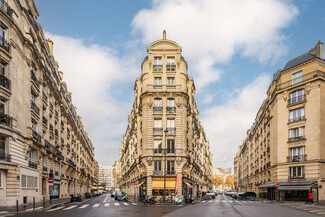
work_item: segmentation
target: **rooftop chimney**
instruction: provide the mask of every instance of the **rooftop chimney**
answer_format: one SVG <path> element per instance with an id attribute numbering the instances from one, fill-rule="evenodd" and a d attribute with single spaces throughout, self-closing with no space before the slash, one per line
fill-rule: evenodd
<path id="1" fill-rule="evenodd" d="M 317 45 L 309 51 L 310 54 L 315 56 L 321 59 L 323 59 L 323 43 L 319 41 Z"/>
<path id="2" fill-rule="evenodd" d="M 166 40 L 166 30 L 164 30 L 163 33 L 163 40 Z"/>

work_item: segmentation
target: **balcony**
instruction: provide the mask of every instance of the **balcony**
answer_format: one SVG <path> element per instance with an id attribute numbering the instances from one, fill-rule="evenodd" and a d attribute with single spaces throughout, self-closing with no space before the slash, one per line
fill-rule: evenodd
<path id="1" fill-rule="evenodd" d="M 307 160 L 307 156 L 305 153 L 304 155 L 300 155 L 290 156 L 287 157 L 287 163 L 294 162 L 302 162 Z"/>
<path id="2" fill-rule="evenodd" d="M 48 125 L 48 121 L 44 115 L 42 118 L 42 122 L 46 127 Z"/>
<path id="3" fill-rule="evenodd" d="M 153 128 L 153 134 L 156 135 L 162 135 L 163 131 L 163 128 Z"/>
<path id="4" fill-rule="evenodd" d="M 299 121 L 305 120 L 305 116 L 297 116 L 299 117 L 294 117 L 290 119 L 289 118 L 289 123 L 291 123 Z"/>
<path id="5" fill-rule="evenodd" d="M 85 176 L 86 172 L 85 174 L 85 169 L 84 168 L 80 168 L 80 172 L 84 174 Z"/>
<path id="6" fill-rule="evenodd" d="M 45 92 L 42 92 L 43 99 L 46 103 L 48 100 L 48 98 Z"/>
<path id="7" fill-rule="evenodd" d="M 163 70 L 163 66 L 161 65 L 153 65 L 153 71 L 156 72 L 161 72 Z"/>
<path id="8" fill-rule="evenodd" d="M 163 174 L 163 172 L 161 171 L 152 171 L 154 172 L 153 175 L 160 176 L 164 175 Z"/>
<path id="9" fill-rule="evenodd" d="M 154 113 L 157 114 L 155 113 L 161 114 L 163 111 L 163 107 L 153 107 L 153 113 Z"/>
<path id="10" fill-rule="evenodd" d="M 58 129 L 55 129 L 55 136 L 58 137 Z"/>
<path id="11" fill-rule="evenodd" d="M 305 81 L 310 80 L 317 77 L 321 77 L 325 78 L 325 72 L 319 70 L 315 70 L 315 71 L 308 73 L 298 78 L 293 79 L 286 82 L 284 82 L 280 84 L 278 84 L 276 89 L 274 90 L 279 90 L 287 88 L 297 84 Z"/>
<path id="12" fill-rule="evenodd" d="M 41 136 L 34 130 L 32 130 L 32 137 L 37 143 L 41 144 Z"/>
<path id="13" fill-rule="evenodd" d="M 296 104 L 302 102 L 306 101 L 306 96 L 304 93 L 303 95 L 299 95 L 299 96 L 289 98 L 288 105 L 288 106 Z"/>
<path id="14" fill-rule="evenodd" d="M 43 171 L 46 172 L 48 171 L 48 168 L 45 166 L 43 166 Z"/>
<path id="15" fill-rule="evenodd" d="M 174 114 L 176 112 L 176 108 L 174 107 L 167 107 L 166 109 L 167 113 L 172 114 Z"/>
<path id="16" fill-rule="evenodd" d="M 50 110 L 53 111 L 53 105 L 51 101 L 50 104 Z"/>
<path id="17" fill-rule="evenodd" d="M 12 117 L 9 116 L 9 115 L 2 113 L 0 113 L 0 123 L 6 126 L 11 127 L 12 121 Z"/>
<path id="18" fill-rule="evenodd" d="M 11 161 L 11 155 L 6 153 L 5 150 L 1 149 L 0 152 L 0 161 L 12 162 Z"/>
<path id="19" fill-rule="evenodd" d="M 67 158 L 66 157 L 66 162 L 72 166 L 75 167 L 76 165 L 71 159 Z"/>
<path id="20" fill-rule="evenodd" d="M 288 139 L 288 142 L 293 142 L 298 141 L 305 140 L 305 136 L 296 136 L 298 137 L 293 137 Z"/>
<path id="21" fill-rule="evenodd" d="M 35 113 L 39 115 L 40 111 L 39 107 L 37 106 L 33 100 L 31 100 L 31 108 Z"/>
<path id="22" fill-rule="evenodd" d="M 162 148 L 155 148 L 154 150 L 154 154 L 161 154 L 162 152 Z"/>
<path id="23" fill-rule="evenodd" d="M 167 64 L 166 66 L 166 70 L 169 71 L 176 71 L 176 65 L 174 64 Z"/>
<path id="24" fill-rule="evenodd" d="M 176 128 L 167 128 L 167 135 L 175 135 L 176 133 Z"/>
<path id="25" fill-rule="evenodd" d="M 58 118 L 58 112 L 59 111 L 55 110 L 55 117 Z"/>
<path id="26" fill-rule="evenodd" d="M 34 82 L 37 87 L 39 87 L 39 81 L 36 76 L 34 71 L 32 69 L 31 71 L 31 78 L 33 82 Z"/>
<path id="27" fill-rule="evenodd" d="M 7 77 L 1 74 L 0 77 L 0 85 L 5 88 L 9 90 L 10 90 L 10 86 L 11 82 Z"/>
<path id="28" fill-rule="evenodd" d="M 8 41 L 6 40 L 1 36 L 0 37 L 0 48 L 4 49 L 5 51 L 9 53 L 10 49 L 10 45 Z M 0 4 L 1 2 L 1 0 L 0 0 Z M 1 9 L 1 4 L 0 7 Z"/>
<path id="29" fill-rule="evenodd" d="M 11 17 L 12 13 L 12 9 L 4 0 L 0 0 L 0 10 L 4 11 L 7 15 Z"/>
<path id="30" fill-rule="evenodd" d="M 37 163 L 33 161 L 29 160 L 29 167 L 32 168 L 37 169 Z"/>

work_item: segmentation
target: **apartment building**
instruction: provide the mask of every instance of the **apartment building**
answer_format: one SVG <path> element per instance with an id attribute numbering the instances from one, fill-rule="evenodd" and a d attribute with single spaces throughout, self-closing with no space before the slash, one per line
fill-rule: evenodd
<path id="1" fill-rule="evenodd" d="M 121 190 L 130 195 L 140 196 L 141 199 L 146 195 L 163 195 L 165 190 L 167 195 L 177 194 L 183 196 L 190 194 L 199 197 L 204 192 L 212 188 L 212 156 L 209 143 L 199 119 L 199 114 L 194 96 L 195 92 L 194 80 L 187 75 L 188 66 L 183 56 L 181 56 L 182 49 L 176 42 L 166 39 L 165 31 L 163 39 L 153 42 L 147 49 L 148 56 L 145 57 L 141 65 L 142 72 L 141 77 L 136 79 L 134 89 L 135 97 L 132 110 L 128 118 L 128 126 L 121 145 L 119 162 L 119 183 Z M 181 181 L 176 193 L 176 174 L 182 174 Z"/>
<path id="2" fill-rule="evenodd" d="M 38 12 L 34 0 L 0 0 L 0 102 L 0 192 L 0 206 L 8 206 L 15 205 L 17 200 L 19 204 L 31 203 L 34 197 L 36 202 L 51 198 L 68 197 L 72 193 L 85 193 L 96 178 L 94 168 L 96 164 L 94 157 L 94 148 L 84 129 L 81 118 L 77 113 L 77 108 L 72 104 L 71 95 L 63 79 L 63 73 L 59 71 L 59 67 L 53 55 L 53 42 L 45 38 L 41 27 L 37 22 Z M 49 177 L 54 178 L 54 183 L 50 184 L 46 181 Z"/>
<path id="3" fill-rule="evenodd" d="M 312 192 L 314 200 L 325 201 L 325 192 L 323 187 L 325 183 L 325 94 L 325 61 L 323 57 L 323 44 L 320 42 L 308 52 L 289 61 L 283 69 L 274 74 L 274 78 L 268 89 L 266 98 L 257 113 L 255 121 L 251 128 L 247 131 L 247 135 L 234 159 L 236 189 L 242 191 L 254 191 L 262 197 L 278 200 L 306 200 L 308 192 Z"/>
<path id="4" fill-rule="evenodd" d="M 111 190 L 114 188 L 114 184 L 113 167 L 111 166 L 99 165 L 98 180 L 98 184 L 100 187 L 99 191 L 100 190 Z"/>

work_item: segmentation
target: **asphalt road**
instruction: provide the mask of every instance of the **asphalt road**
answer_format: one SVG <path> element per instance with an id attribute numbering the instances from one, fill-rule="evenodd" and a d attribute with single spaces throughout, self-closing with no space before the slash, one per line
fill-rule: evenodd
<path id="1" fill-rule="evenodd" d="M 204 201 L 193 205 L 169 206 L 156 206 L 131 203 L 117 202 L 108 195 L 103 195 L 97 198 L 87 199 L 80 203 L 77 202 L 63 205 L 53 209 L 47 210 L 41 210 L 22 213 L 14 216 L 25 217 L 39 217 L 43 216 L 50 217 L 61 217 L 65 216 L 70 217 L 107 217 L 121 217 L 119 216 L 127 217 L 131 216 L 140 217 L 163 217 L 211 217 L 267 217 L 314 217 L 321 216 L 325 217 L 325 207 L 321 206 L 299 203 L 288 203 L 284 204 L 264 202 L 254 201 L 237 201 L 229 197 L 222 195 L 218 195 L 215 200 Z"/>

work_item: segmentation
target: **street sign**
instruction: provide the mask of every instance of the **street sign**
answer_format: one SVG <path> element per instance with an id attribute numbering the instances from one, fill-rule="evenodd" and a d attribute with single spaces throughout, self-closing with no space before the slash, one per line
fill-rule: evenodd
<path id="1" fill-rule="evenodd" d="M 319 185 L 319 189 L 322 189 L 322 185 Z"/>
<path id="2" fill-rule="evenodd" d="M 136 182 L 133 182 L 133 186 L 136 186 Z"/>
<path id="3" fill-rule="evenodd" d="M 51 184 L 54 182 L 54 179 L 50 177 L 50 178 L 47 179 L 47 182 Z"/>
<path id="4" fill-rule="evenodd" d="M 281 187 L 280 186 L 279 182 L 278 184 L 277 182 L 275 186 L 277 187 L 275 188 L 277 188 Z"/>

